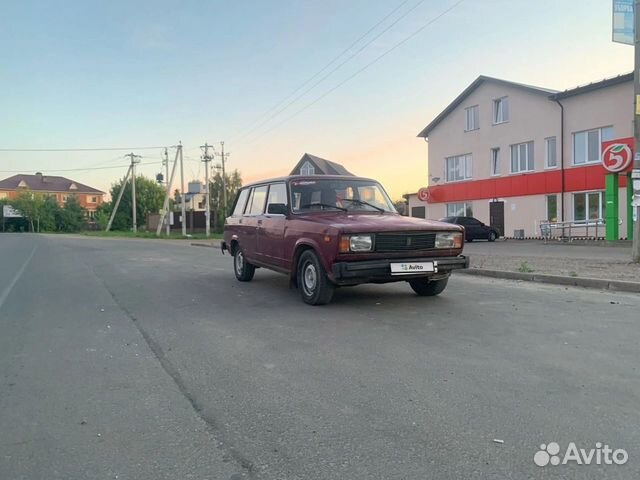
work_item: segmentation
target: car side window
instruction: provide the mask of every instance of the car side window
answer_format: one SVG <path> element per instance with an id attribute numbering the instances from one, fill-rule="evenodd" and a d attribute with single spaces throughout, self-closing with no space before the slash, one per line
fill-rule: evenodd
<path id="1" fill-rule="evenodd" d="M 270 186 L 269 191 L 267 205 L 267 212 L 269 205 L 274 204 L 284 204 L 286 207 L 288 204 L 287 191 L 285 183 L 275 183 Z"/>
<path id="2" fill-rule="evenodd" d="M 249 189 L 244 189 L 240 191 L 240 192 L 237 198 L 235 206 L 233 211 L 232 216 L 240 216 L 244 213 L 244 209 L 247 202 L 247 199 L 249 195 Z"/>
<path id="3" fill-rule="evenodd" d="M 249 202 L 245 211 L 245 214 L 252 215 L 261 215 L 264 211 L 265 203 L 267 195 L 268 188 L 267 184 L 263 186 L 255 187 L 252 190 L 251 196 Z"/>

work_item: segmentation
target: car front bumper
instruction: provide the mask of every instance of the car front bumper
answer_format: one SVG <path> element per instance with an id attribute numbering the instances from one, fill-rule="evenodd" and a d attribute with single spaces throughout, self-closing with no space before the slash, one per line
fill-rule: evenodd
<path id="1" fill-rule="evenodd" d="M 357 261 L 349 261 L 337 262 L 332 265 L 331 280 L 338 285 L 353 285 L 363 283 L 384 283 L 398 281 L 405 281 L 412 278 L 427 277 L 442 278 L 448 276 L 452 270 L 469 268 L 469 257 L 462 255 L 454 257 L 426 257 Z M 391 263 L 418 263 L 420 262 L 434 262 L 435 272 L 410 274 L 406 275 L 391 275 Z"/>

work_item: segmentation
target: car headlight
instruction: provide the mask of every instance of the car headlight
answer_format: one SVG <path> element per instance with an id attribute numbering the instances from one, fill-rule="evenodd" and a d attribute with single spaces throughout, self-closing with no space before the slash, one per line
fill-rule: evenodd
<path id="1" fill-rule="evenodd" d="M 436 248 L 445 248 L 454 249 L 462 247 L 462 232 L 443 232 L 436 234 L 435 245 Z"/>
<path id="2" fill-rule="evenodd" d="M 340 249 L 342 253 L 347 253 L 348 251 L 355 252 L 367 252 L 372 250 L 373 240 L 371 235 L 354 235 L 350 236 L 346 236 L 342 237 Z M 348 245 L 348 249 L 344 248 Z"/>

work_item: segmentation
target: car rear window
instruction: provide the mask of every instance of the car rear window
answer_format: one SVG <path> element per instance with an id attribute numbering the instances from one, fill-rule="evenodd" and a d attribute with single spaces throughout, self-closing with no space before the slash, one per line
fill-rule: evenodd
<path id="1" fill-rule="evenodd" d="M 249 215 L 259 215 L 263 213 L 266 199 L 267 195 L 268 185 L 253 188 L 251 194 L 245 213 Z"/>
<path id="2" fill-rule="evenodd" d="M 234 208 L 232 216 L 240 216 L 243 214 L 249 193 L 249 189 L 245 189 L 240 191 Z"/>

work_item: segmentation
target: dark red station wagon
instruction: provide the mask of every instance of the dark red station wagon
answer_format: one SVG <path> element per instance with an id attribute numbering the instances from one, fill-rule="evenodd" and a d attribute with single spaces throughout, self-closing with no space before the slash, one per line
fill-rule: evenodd
<path id="1" fill-rule="evenodd" d="M 418 295 L 431 296 L 441 293 L 445 289 L 452 269 L 468 268 L 468 258 L 462 255 L 464 230 L 458 225 L 400 216 L 382 186 L 375 180 L 357 177 L 323 176 L 292 176 L 257 182 L 242 188 L 238 193 L 232 215 L 226 219 L 222 248 L 233 255 L 235 276 L 240 281 L 252 281 L 256 267 L 263 267 L 289 275 L 293 284 L 299 288 L 304 302 L 313 305 L 330 303 L 336 287 L 370 283 L 406 281 Z"/>

